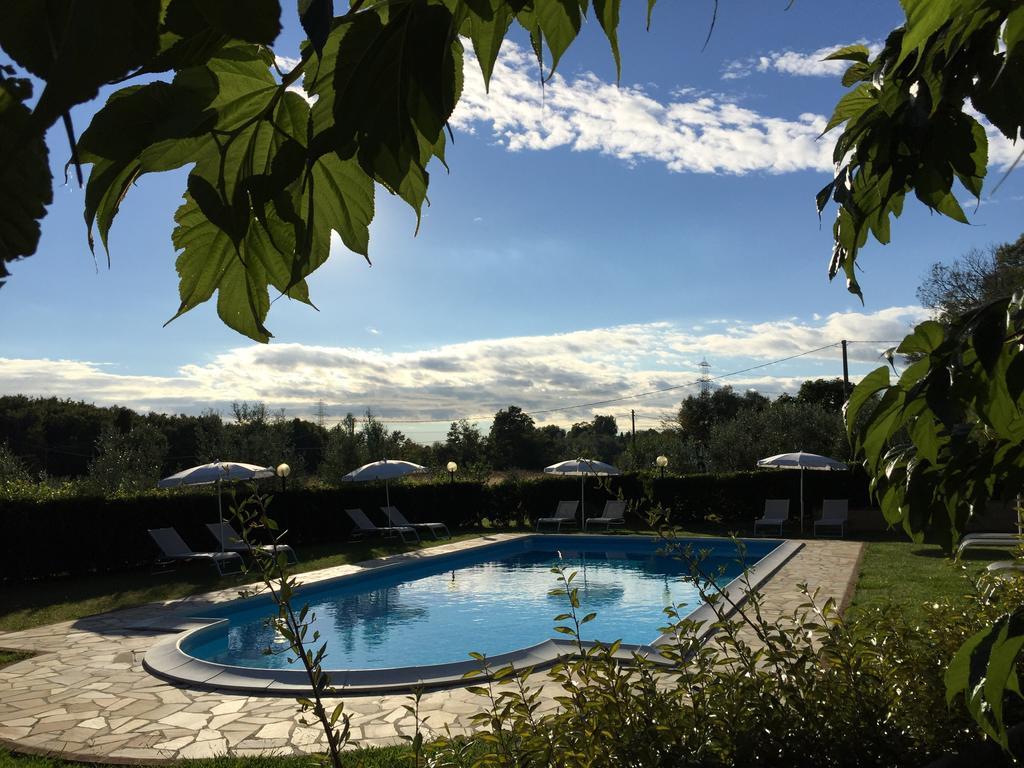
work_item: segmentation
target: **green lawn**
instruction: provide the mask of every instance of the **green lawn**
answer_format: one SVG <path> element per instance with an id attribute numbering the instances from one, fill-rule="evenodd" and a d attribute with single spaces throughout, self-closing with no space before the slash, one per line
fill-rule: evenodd
<path id="1" fill-rule="evenodd" d="M 920 545 L 907 541 L 878 541 L 867 544 L 856 591 L 851 603 L 851 609 L 892 606 L 910 615 L 918 613 L 924 604 L 942 599 L 956 600 L 970 593 L 978 577 L 990 561 L 1009 558 L 1008 550 L 970 550 L 962 561 L 954 562 L 945 556 L 940 547 L 933 545 Z"/>
<path id="2" fill-rule="evenodd" d="M 33 654 L 29 652 L 0 648 L 0 668 L 5 666 L 22 660 L 31 657 Z"/>
<path id="3" fill-rule="evenodd" d="M 251 580 L 241 576 L 218 578 L 213 568 L 207 564 L 194 563 L 181 566 L 177 571 L 155 574 L 145 571 L 93 575 L 86 578 L 79 577 L 52 579 L 4 587 L 4 598 L 0 607 L 0 631 L 16 631 L 58 622 L 73 620 L 94 614 L 192 595 L 243 584 Z M 303 572 L 368 560 L 390 554 L 429 548 L 449 541 L 426 539 L 419 545 L 408 545 L 378 540 L 302 547 L 296 547 L 300 562 L 297 571 Z M 457 541 L 475 538 L 498 530 L 475 530 L 455 534 L 452 540 Z"/>

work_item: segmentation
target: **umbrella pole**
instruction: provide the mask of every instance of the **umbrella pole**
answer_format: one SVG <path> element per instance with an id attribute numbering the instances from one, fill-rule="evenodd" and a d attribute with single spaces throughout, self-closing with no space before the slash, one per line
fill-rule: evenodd
<path id="1" fill-rule="evenodd" d="M 386 497 L 386 501 L 387 507 L 386 509 L 388 521 L 388 526 L 393 528 L 393 524 L 391 514 L 391 509 L 389 493 L 389 483 L 387 479 L 385 479 Z"/>
<path id="2" fill-rule="evenodd" d="M 581 529 L 586 531 L 586 521 L 585 498 L 585 490 L 584 483 L 585 485 L 586 472 L 581 477 Z"/>
<path id="3" fill-rule="evenodd" d="M 222 498 L 221 489 L 222 483 L 219 477 L 217 481 L 218 501 L 218 511 L 220 528 L 219 532 L 220 550 L 223 555 L 224 552 L 224 523 L 222 507 Z"/>
<path id="4" fill-rule="evenodd" d="M 801 467 L 800 474 L 800 529 L 802 535 L 804 531 L 804 469 Z"/>

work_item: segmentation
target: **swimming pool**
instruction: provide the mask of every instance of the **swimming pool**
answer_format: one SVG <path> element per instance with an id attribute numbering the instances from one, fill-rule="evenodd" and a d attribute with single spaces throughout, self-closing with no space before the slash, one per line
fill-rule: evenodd
<path id="1" fill-rule="evenodd" d="M 702 607 L 696 588 L 683 578 L 687 568 L 681 561 L 658 554 L 662 544 L 655 538 L 635 536 L 533 535 L 373 569 L 303 588 L 295 602 L 308 605 L 317 618 L 308 635 L 318 630 L 329 651 L 323 663 L 337 682 L 383 684 L 403 679 L 423 683 L 460 674 L 472 652 L 483 653 L 499 662 L 538 663 L 537 655 L 552 659 L 566 652 L 565 640 L 556 640 L 553 617 L 569 610 L 567 597 L 548 594 L 559 585 L 550 568 L 558 566 L 577 573 L 573 586 L 579 589 L 580 616 L 596 611 L 597 618 L 584 626 L 583 640 L 608 642 L 620 639 L 626 647 L 641 648 L 656 642 L 665 623 L 664 607 L 684 603 L 689 613 Z M 301 684 L 284 642 L 266 619 L 275 610 L 266 597 L 228 603 L 203 613 L 210 625 L 179 638 L 168 658 L 147 654 L 146 665 L 159 675 L 181 680 L 180 674 L 200 672 L 205 684 L 232 685 L 240 678 L 254 679 L 259 687 Z M 730 539 L 697 539 L 691 541 L 721 588 L 765 559 L 778 560 L 785 543 L 773 540 L 746 541 L 742 555 Z"/>

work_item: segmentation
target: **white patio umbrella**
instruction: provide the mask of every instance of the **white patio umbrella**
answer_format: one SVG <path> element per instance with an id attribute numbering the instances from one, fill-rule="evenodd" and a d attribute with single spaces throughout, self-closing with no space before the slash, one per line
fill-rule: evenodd
<path id="1" fill-rule="evenodd" d="M 386 459 L 364 465 L 348 473 L 341 478 L 343 482 L 366 482 L 378 480 L 385 480 L 386 497 L 389 525 L 392 525 L 390 513 L 389 480 L 398 478 L 411 474 L 420 474 L 428 472 L 427 467 L 410 462 L 398 460 L 389 460 Z"/>
<path id="2" fill-rule="evenodd" d="M 560 462 L 544 468 L 544 472 L 550 474 L 558 474 L 568 476 L 581 476 L 581 498 L 580 503 L 584 530 L 586 525 L 586 513 L 584 501 L 584 485 L 586 476 L 616 476 L 621 474 L 620 470 L 610 464 L 587 458 L 578 458 Z"/>
<path id="3" fill-rule="evenodd" d="M 275 476 L 275 468 L 236 462 L 224 462 L 218 461 L 183 470 L 159 481 L 158 488 L 171 488 L 175 487 L 216 484 L 217 490 L 219 522 L 223 533 L 223 519 L 221 489 L 224 482 L 265 478 Z M 221 552 L 225 548 L 222 534 L 221 538 Z"/>
<path id="4" fill-rule="evenodd" d="M 800 469 L 800 528 L 802 533 L 804 529 L 804 470 L 825 471 L 840 471 L 848 469 L 847 465 L 831 458 L 815 454 L 802 452 L 780 454 L 759 460 L 756 465 L 760 467 L 791 468 Z"/>

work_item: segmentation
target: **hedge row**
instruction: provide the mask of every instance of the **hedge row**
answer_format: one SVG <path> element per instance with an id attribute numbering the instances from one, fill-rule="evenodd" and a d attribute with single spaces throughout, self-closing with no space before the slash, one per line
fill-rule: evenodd
<path id="1" fill-rule="evenodd" d="M 217 519 L 216 496 L 207 492 L 185 491 L 128 498 L 89 497 L 45 500 L 9 500 L 0 502 L 4 555 L 0 560 L 0 580 L 12 581 L 138 568 L 151 562 L 157 553 L 146 529 L 173 526 L 195 550 L 211 550 L 216 544 L 204 525 Z M 686 524 L 713 514 L 725 521 L 747 522 L 760 514 L 764 498 L 791 497 L 794 513 L 799 507 L 799 477 L 797 472 L 773 471 L 657 478 L 629 475 L 586 482 L 587 516 L 598 516 L 605 500 L 619 496 L 636 501 L 630 513 L 641 515 L 658 502 L 671 511 L 674 522 Z M 580 480 L 571 478 L 545 478 L 534 480 L 512 480 L 493 485 L 467 482 L 391 485 L 390 500 L 412 520 L 445 522 L 450 528 L 478 527 L 486 520 L 493 524 L 523 523 L 553 513 L 558 500 L 579 498 Z M 321 490 L 298 489 L 275 493 L 270 510 L 294 545 L 347 541 L 353 527 L 343 509 L 360 506 L 381 525 L 385 522 L 379 508 L 384 502 L 384 488 L 363 485 Z M 821 506 L 821 498 L 849 498 L 854 507 L 866 504 L 866 482 L 847 473 L 806 472 L 805 495 L 808 512 Z M 225 494 L 225 515 L 231 502 Z"/>

